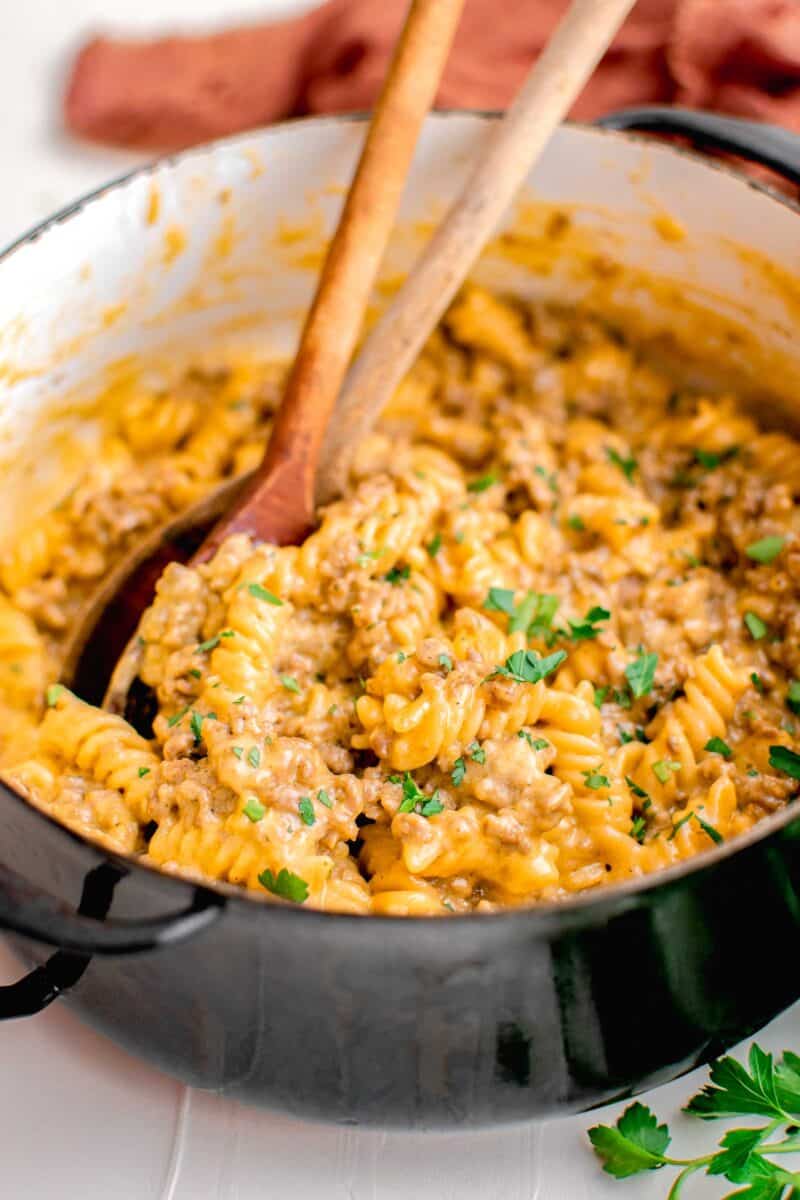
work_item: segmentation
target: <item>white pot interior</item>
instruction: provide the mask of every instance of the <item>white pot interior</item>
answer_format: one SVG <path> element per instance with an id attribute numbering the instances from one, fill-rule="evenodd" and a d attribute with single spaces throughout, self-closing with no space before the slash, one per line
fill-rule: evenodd
<path id="1" fill-rule="evenodd" d="M 255 347 L 266 357 L 290 351 L 362 140 L 363 121 L 332 118 L 288 124 L 193 151 L 104 190 L 11 251 L 0 264 L 0 465 L 6 485 L 0 538 L 33 518 L 92 449 L 91 411 L 110 373 L 128 369 L 133 359 L 200 357 L 231 342 Z M 654 143 L 576 126 L 559 130 L 500 236 L 486 250 L 475 276 L 501 290 L 585 305 L 624 321 L 690 378 L 708 376 L 720 386 L 730 379 L 767 414 L 774 405 L 789 413 L 800 379 L 794 346 L 800 287 L 790 273 L 799 220 L 792 208 L 728 172 Z M 456 114 L 429 118 L 403 203 L 401 223 L 383 269 L 384 293 L 413 260 L 431 227 L 461 185 L 491 121 L 478 115 Z"/>

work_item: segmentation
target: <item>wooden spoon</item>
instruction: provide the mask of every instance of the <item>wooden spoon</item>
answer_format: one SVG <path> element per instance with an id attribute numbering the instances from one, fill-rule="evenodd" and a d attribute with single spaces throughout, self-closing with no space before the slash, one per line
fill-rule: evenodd
<path id="1" fill-rule="evenodd" d="M 306 396 L 296 402 L 290 385 L 277 419 L 263 465 L 244 499 L 201 547 L 200 558 L 207 557 L 230 532 L 245 530 L 260 539 L 285 544 L 300 540 L 313 526 L 316 470 L 321 450 L 324 458 L 316 485 L 316 499 L 330 500 L 343 490 L 353 445 L 369 429 L 446 308 L 560 121 L 564 118 L 636 0 L 575 0 L 505 117 L 491 130 L 465 187 L 389 309 L 369 337 L 347 379 L 334 424 L 321 446 L 332 403 L 323 410 L 312 402 L 316 376 L 308 376 L 302 363 L 291 375 L 305 380 Z M 115 670 L 105 704 L 116 712 L 128 712 L 128 694 L 137 675 L 142 650 L 134 639 Z M 337 386 L 344 376 L 352 345 L 336 362 L 341 365 Z"/>
<path id="2" fill-rule="evenodd" d="M 207 529 L 214 518 L 222 518 L 196 552 L 192 561 L 207 560 L 225 538 L 237 531 L 280 545 L 301 541 L 314 525 L 314 483 L 323 435 L 355 347 L 374 280 L 391 233 L 420 129 L 434 100 L 465 0 L 413 0 L 372 118 L 360 160 L 328 252 L 263 461 L 249 480 L 226 481 L 218 490 L 157 529 L 120 561 L 76 618 L 63 653 L 61 676 L 65 681 L 81 680 L 83 695 L 96 690 L 97 663 L 109 660 L 109 621 L 103 622 L 103 636 L 92 636 L 107 606 L 136 571 L 138 576 L 114 615 L 122 621 L 131 611 L 130 600 L 144 598 L 136 618 L 153 594 L 147 591 L 171 556 L 169 544 L 178 535 L 197 528 Z M 160 546 L 155 573 L 148 562 Z M 185 557 L 174 547 L 171 557 Z"/>

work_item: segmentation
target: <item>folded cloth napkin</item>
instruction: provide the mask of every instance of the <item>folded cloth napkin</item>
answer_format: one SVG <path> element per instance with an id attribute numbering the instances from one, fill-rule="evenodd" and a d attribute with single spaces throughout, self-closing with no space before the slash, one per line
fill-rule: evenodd
<path id="1" fill-rule="evenodd" d="M 171 150 L 296 115 L 366 109 L 374 103 L 408 0 L 332 0 L 299 18 L 192 37 L 168 37 L 151 41 L 126 41 L 97 37 L 82 48 L 74 65 L 65 98 L 66 123 L 74 133 L 104 142 L 153 150 Z M 800 0 L 640 0 L 572 112 L 574 117 L 586 120 L 621 106 L 650 102 L 673 102 L 773 121 L 800 130 Z M 468 0 L 437 100 L 439 107 L 503 108 L 507 105 L 568 4 L 568 0 Z"/>

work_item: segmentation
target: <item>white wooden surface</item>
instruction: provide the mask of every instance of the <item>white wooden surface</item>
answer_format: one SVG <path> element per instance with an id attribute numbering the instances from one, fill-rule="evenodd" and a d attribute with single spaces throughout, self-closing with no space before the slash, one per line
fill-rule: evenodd
<path id="1" fill-rule="evenodd" d="M 619 1110 L 492 1133 L 413 1135 L 327 1128 L 268 1115 L 186 1089 L 135 1060 L 55 1006 L 38 1018 L 0 1025 L 0 1197 L 31 1200 L 217 1200 L 260 1200 L 279 1195 L 298 1200 L 519 1200 L 653 1200 L 665 1196 L 669 1183 L 659 1175 L 621 1185 L 602 1176 L 588 1149 L 584 1130 L 598 1119 L 613 1119 Z M 288 12 L 310 5 L 297 0 L 183 0 L 5 0 L 0 48 L 0 246 L 59 206 L 136 162 L 134 155 L 72 144 L 59 129 L 57 101 L 68 52 L 90 29 L 114 27 L 141 31 L 178 25 L 192 27 L 237 16 Z M 687 1154 L 709 1147 L 710 1128 L 677 1115 L 681 1103 L 705 1076 L 698 1072 L 647 1097 L 662 1117 L 668 1119 Z M 758 1039 L 768 1048 L 800 1047 L 800 1008 L 794 1008 Z M 0 943 L 0 984 L 16 979 L 20 971 L 7 948 Z M 723 1195 L 724 1186 L 699 1182 L 690 1195 L 699 1199 Z"/>

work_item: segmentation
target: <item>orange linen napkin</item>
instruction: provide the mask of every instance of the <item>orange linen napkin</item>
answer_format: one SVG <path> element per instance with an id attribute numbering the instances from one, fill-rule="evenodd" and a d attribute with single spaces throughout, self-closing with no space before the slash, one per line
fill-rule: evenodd
<path id="1" fill-rule="evenodd" d="M 149 42 L 94 38 L 77 55 L 65 99 L 67 127 L 81 136 L 118 145 L 156 150 L 175 149 L 292 116 L 367 109 L 375 100 L 408 0 L 332 0 L 298 19 L 228 30 L 199 37 L 167 37 Z M 641 0 L 572 111 L 577 119 L 589 119 L 621 106 L 650 102 L 673 102 L 771 120 L 800 130 L 800 2 L 796 0 Z M 437 100 L 440 107 L 504 108 L 508 103 L 566 7 L 569 0 L 469 0 Z"/>

